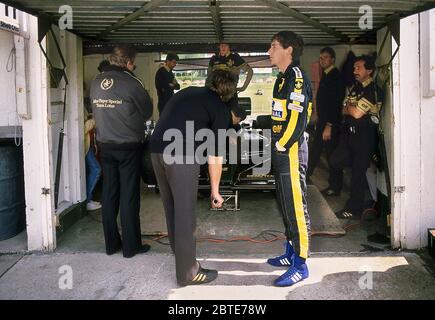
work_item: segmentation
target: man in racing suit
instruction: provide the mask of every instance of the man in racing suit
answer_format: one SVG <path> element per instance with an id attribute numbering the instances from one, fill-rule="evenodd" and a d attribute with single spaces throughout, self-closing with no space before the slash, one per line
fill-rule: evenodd
<path id="1" fill-rule="evenodd" d="M 269 53 L 272 64 L 278 67 L 280 72 L 274 86 L 273 92 L 272 111 L 272 163 L 274 170 L 277 196 L 284 222 L 286 238 L 286 253 L 274 258 L 268 259 L 268 263 L 274 266 L 286 266 L 290 268 L 273 283 L 277 286 L 290 286 L 308 277 L 308 269 L 306 263 L 309 252 L 310 221 L 307 209 L 306 194 L 306 173 L 308 157 L 307 136 L 305 132 L 311 112 L 312 96 L 310 81 L 305 73 L 298 67 L 303 48 L 303 42 L 301 38 L 291 31 L 281 31 L 273 36 Z"/>

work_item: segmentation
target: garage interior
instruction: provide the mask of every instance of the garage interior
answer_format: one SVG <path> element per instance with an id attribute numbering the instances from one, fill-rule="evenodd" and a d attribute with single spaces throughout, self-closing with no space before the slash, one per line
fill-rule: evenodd
<path id="1" fill-rule="evenodd" d="M 144 80 L 145 86 L 154 99 L 154 114 L 152 119 L 157 121 L 156 96 L 153 79 L 156 68 L 162 60 L 162 55 L 172 51 L 181 54 L 201 54 L 215 52 L 217 43 L 222 40 L 230 42 L 235 52 L 243 53 L 266 53 L 272 34 L 282 30 L 292 30 L 304 38 L 305 46 L 301 62 L 303 69 L 310 71 L 313 63 L 317 61 L 320 48 L 331 45 L 337 52 L 337 66 L 342 65 L 350 51 L 356 54 L 371 53 L 380 49 L 385 50 L 386 58 L 380 56 L 379 65 L 388 63 L 394 51 L 390 41 L 385 44 L 380 37 L 386 34 L 394 35 L 398 19 L 435 7 L 435 1 L 368 0 L 364 1 L 343 0 L 335 1 L 215 0 L 190 0 L 108 1 L 104 0 L 84 1 L 73 0 L 66 3 L 73 9 L 73 30 L 68 30 L 82 39 L 84 96 L 91 80 L 97 72 L 96 66 L 111 50 L 116 43 L 128 43 L 134 45 L 139 53 L 137 60 L 137 75 Z M 200 194 L 198 198 L 197 215 L 197 255 L 205 260 L 209 257 L 265 257 L 279 253 L 283 250 L 283 227 L 273 190 L 241 190 L 239 196 L 241 210 L 213 211 L 209 209 L 209 199 Z M 309 185 L 309 210 L 312 221 L 311 251 L 314 257 L 328 257 L 340 255 L 358 255 L 362 254 L 388 256 L 394 252 L 390 243 L 382 244 L 368 241 L 367 236 L 377 231 L 380 217 L 372 210 L 368 210 L 363 220 L 338 220 L 333 212 L 341 210 L 349 194 L 350 170 L 345 171 L 344 188 L 339 197 L 324 198 L 319 191 L 327 187 L 327 168 L 326 159 L 322 158 L 311 179 L 313 184 Z M 90 253 L 104 253 L 104 239 L 101 221 L 101 210 L 80 215 L 81 219 L 71 222 L 67 219 L 57 227 L 57 254 Z M 141 227 L 144 241 L 152 245 L 152 254 L 170 255 L 170 249 L 165 236 L 166 227 L 162 204 L 157 192 L 142 182 L 141 189 Z M 52 21 L 57 24 L 64 14 L 58 12 L 65 0 L 2 1 L 23 11 Z M 0 252 L 7 253 L 26 252 L 26 231 L 13 238 L 0 243 Z M 372 29 L 362 30 L 357 22 L 368 10 L 372 10 Z M 199 67 L 190 60 L 184 62 L 180 60 L 177 68 Z M 391 105 L 383 105 L 385 118 L 392 115 Z M 385 187 L 377 192 L 388 197 Z M 230 285 L 231 279 L 225 279 L 223 284 Z M 101 297 L 110 298 L 110 293 L 106 293 Z M 96 201 L 100 191 L 97 186 Z M 53 34 L 60 35 L 57 28 Z M 310 122 L 312 127 L 315 114 Z M 53 147 L 57 142 L 54 137 Z"/>

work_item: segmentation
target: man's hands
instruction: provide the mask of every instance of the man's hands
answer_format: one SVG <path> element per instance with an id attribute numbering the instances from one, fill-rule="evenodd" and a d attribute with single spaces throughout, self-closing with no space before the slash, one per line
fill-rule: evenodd
<path id="1" fill-rule="evenodd" d="M 237 137 L 229 136 L 229 141 L 231 145 L 237 145 Z"/>
<path id="2" fill-rule="evenodd" d="M 331 139 L 332 131 L 332 126 L 327 124 L 324 129 L 322 134 L 322 138 L 325 142 L 330 140 Z"/>
<path id="3" fill-rule="evenodd" d="M 211 191 L 211 208 L 221 208 L 224 201 L 222 197 L 219 192 L 219 187 L 222 170 L 223 157 L 209 156 L 208 159 L 208 164 L 210 181 Z"/>
<path id="4" fill-rule="evenodd" d="M 211 208 L 215 209 L 220 208 L 221 208 L 224 202 L 224 201 L 223 197 L 218 193 L 220 192 L 212 192 L 211 195 Z"/>
<path id="5" fill-rule="evenodd" d="M 358 119 L 364 116 L 366 113 L 357 108 L 357 106 L 356 105 L 349 102 L 347 102 L 343 109 L 342 114 L 345 115 L 349 115 L 356 119 Z"/>
<path id="6" fill-rule="evenodd" d="M 282 152 L 286 151 L 286 148 L 280 145 L 278 141 L 277 141 L 275 145 L 275 147 L 277 150 L 278 151 Z"/>
<path id="7" fill-rule="evenodd" d="M 355 106 L 349 102 L 347 102 L 343 108 L 342 110 L 342 114 L 345 115 L 349 115 L 349 108 Z"/>
<path id="8" fill-rule="evenodd" d="M 179 90 L 180 88 L 180 86 L 176 79 L 173 79 L 171 83 L 169 83 L 169 85 L 172 89 Z"/>

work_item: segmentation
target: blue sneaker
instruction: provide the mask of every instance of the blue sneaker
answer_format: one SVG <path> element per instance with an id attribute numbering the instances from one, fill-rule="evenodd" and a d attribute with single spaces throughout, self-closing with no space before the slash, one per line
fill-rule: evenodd
<path id="1" fill-rule="evenodd" d="M 278 266 L 276 267 L 284 266 L 288 267 L 289 266 L 293 266 L 294 262 L 295 253 L 293 248 L 287 240 L 286 243 L 286 253 L 280 256 L 273 258 L 267 259 L 267 263 L 273 266 Z"/>
<path id="2" fill-rule="evenodd" d="M 292 266 L 282 275 L 274 281 L 274 285 L 280 287 L 292 286 L 293 285 L 307 278 L 308 278 L 309 274 L 308 269 L 306 264 L 303 264 L 298 267 Z"/>

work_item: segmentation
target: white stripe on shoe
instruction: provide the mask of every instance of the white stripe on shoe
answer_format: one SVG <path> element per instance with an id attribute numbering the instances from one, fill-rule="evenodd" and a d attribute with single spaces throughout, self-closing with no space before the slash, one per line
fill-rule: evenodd
<path id="1" fill-rule="evenodd" d="M 302 275 L 299 273 L 295 273 L 291 278 L 292 281 L 296 283 L 297 282 L 298 282 L 302 279 Z"/>

